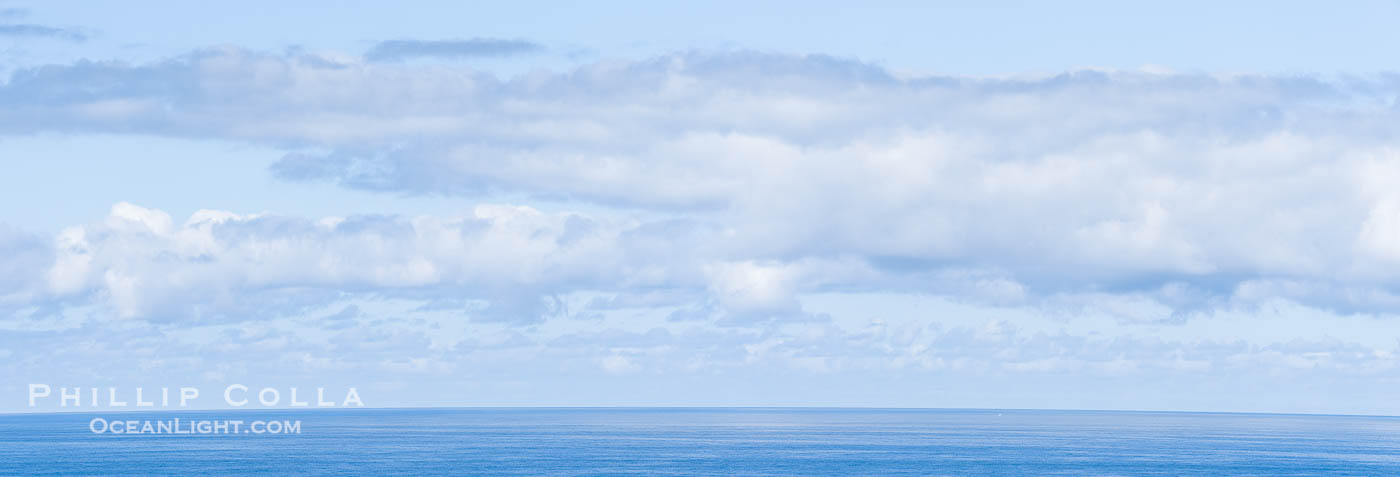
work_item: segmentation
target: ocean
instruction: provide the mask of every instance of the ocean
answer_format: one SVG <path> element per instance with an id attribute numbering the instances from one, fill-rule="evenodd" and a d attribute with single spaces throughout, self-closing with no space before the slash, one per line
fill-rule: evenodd
<path id="1" fill-rule="evenodd" d="M 620 475 L 1400 475 L 1400 418 L 1359 416 L 1083 411 L 757 408 L 645 408 L 265 410 L 189 412 L 0 414 L 0 475 L 181 474 L 285 475 L 289 474 Z M 114 434 L 93 418 L 125 422 L 179 420 L 184 427 L 205 419 L 299 423 L 295 433 L 152 434 Z"/>

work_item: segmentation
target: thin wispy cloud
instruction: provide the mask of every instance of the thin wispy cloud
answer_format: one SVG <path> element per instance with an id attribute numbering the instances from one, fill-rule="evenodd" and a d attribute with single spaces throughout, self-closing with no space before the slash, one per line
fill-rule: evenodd
<path id="1" fill-rule="evenodd" d="M 367 61 L 398 61 L 419 58 L 461 59 L 491 57 L 508 57 L 542 52 L 545 48 L 537 43 L 516 39 L 474 38 L 462 40 L 436 40 L 432 41 L 414 40 L 391 40 L 380 42 L 368 50 L 364 56 Z"/>
<path id="2" fill-rule="evenodd" d="M 88 34 L 75 30 L 69 29 L 30 24 L 0 24 L 0 37 L 21 37 L 44 38 L 52 38 L 78 42 L 84 41 L 90 38 Z"/>

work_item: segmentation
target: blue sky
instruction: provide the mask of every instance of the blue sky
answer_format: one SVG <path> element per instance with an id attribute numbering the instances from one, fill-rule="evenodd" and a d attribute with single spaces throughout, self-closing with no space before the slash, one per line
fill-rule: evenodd
<path id="1" fill-rule="evenodd" d="M 1301 3 L 1179 3 L 1154 7 L 1105 2 L 885 3 L 858 9 L 837 3 L 553 5 L 240 3 L 223 7 L 164 1 L 89 5 L 0 3 L 0 370 L 9 410 L 23 410 L 23 382 L 81 386 L 357 386 L 368 405 L 769 405 L 1138 409 L 1396 414 L 1400 242 L 1400 145 L 1395 142 L 1400 81 L 1382 48 L 1396 43 L 1394 2 L 1360 2 L 1325 9 Z"/>

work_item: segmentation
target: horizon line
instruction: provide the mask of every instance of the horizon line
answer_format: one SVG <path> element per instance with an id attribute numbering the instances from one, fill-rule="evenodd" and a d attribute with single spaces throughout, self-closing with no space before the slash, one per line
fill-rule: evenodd
<path id="1" fill-rule="evenodd" d="M 523 406 L 424 406 L 346 407 L 239 407 L 188 409 L 96 410 L 0 412 L 0 416 L 108 414 L 113 413 L 131 414 L 172 412 L 183 413 L 229 411 L 247 413 L 253 412 L 308 411 L 336 412 L 341 411 L 413 411 L 436 410 L 475 410 L 479 411 L 502 410 L 732 410 L 782 410 L 799 411 L 803 410 L 858 411 L 974 411 L 1027 412 L 1114 413 L 1159 414 L 1201 414 L 1324 417 L 1391 418 L 1400 418 L 1400 415 L 1348 413 L 1302 412 L 1155 410 L 1133 409 L 1098 409 L 931 407 L 829 406 L 590 406 Z"/>

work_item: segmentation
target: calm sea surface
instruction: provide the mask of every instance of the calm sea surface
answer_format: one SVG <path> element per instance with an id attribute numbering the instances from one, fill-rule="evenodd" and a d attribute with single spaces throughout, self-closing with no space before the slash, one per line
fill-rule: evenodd
<path id="1" fill-rule="evenodd" d="M 291 474 L 744 475 L 1400 475 L 1400 418 L 1248 414 L 985 410 L 792 409 L 431 409 L 427 410 L 329 410 L 0 415 L 0 474 Z M 301 420 L 300 434 L 170 435 L 96 435 L 88 428 L 93 417 L 128 420 Z"/>

